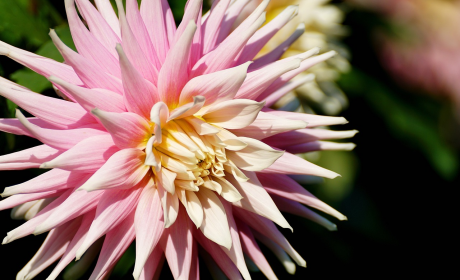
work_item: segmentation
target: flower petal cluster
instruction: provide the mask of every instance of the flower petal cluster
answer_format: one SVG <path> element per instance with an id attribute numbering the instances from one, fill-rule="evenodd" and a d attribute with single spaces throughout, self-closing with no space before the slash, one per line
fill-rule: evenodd
<path id="1" fill-rule="evenodd" d="M 61 63 L 16 48 L 0 41 L 0 52 L 49 79 L 62 99 L 44 96 L 1 78 L 0 93 L 34 117 L 27 117 L 18 109 L 15 119 L 0 119 L 0 131 L 37 138 L 43 145 L 0 157 L 0 170 L 51 169 L 29 181 L 4 189 L 0 209 L 13 208 L 13 218 L 25 218 L 27 222 L 6 234 L 3 245 L 31 234 L 49 233 L 40 250 L 19 273 L 17 279 L 32 279 L 48 266 L 59 260 L 48 279 L 55 279 L 75 257 L 79 261 L 66 277 L 76 277 L 100 253 L 90 279 L 107 279 L 116 263 L 132 242 L 136 239 L 136 260 L 133 275 L 135 279 L 150 279 L 158 277 L 162 262 L 166 258 L 175 279 L 199 279 L 198 253 L 209 254 L 229 279 L 251 279 L 243 255 L 247 255 L 269 279 L 277 279 L 255 240 L 267 244 L 292 274 L 295 270 L 294 262 L 301 266 L 307 265 L 275 226 L 292 229 L 279 210 L 303 216 L 334 230 L 335 225 L 303 205 L 308 205 L 344 221 L 344 216 L 316 198 L 287 175 L 310 175 L 335 178 L 338 174 L 305 161 L 293 154 L 319 150 L 353 148 L 354 144 L 323 141 L 352 137 L 357 131 L 332 131 L 315 127 L 346 123 L 346 119 L 271 110 L 265 106 L 268 99 L 284 88 L 291 79 L 308 68 L 331 57 L 334 53 L 318 55 L 315 49 L 281 60 L 277 51 L 251 62 L 275 32 L 293 17 L 284 13 L 265 25 L 265 9 L 270 1 L 264 1 L 232 32 L 232 26 L 247 1 L 222 0 L 214 4 L 210 12 L 202 17 L 202 0 L 189 0 L 181 23 L 177 28 L 166 0 L 143 0 L 139 9 L 137 0 L 117 1 L 118 16 L 108 0 L 95 0 L 96 7 L 88 0 L 65 0 L 66 10 L 77 52 L 65 45 L 53 30 L 49 34 L 66 62 Z"/>

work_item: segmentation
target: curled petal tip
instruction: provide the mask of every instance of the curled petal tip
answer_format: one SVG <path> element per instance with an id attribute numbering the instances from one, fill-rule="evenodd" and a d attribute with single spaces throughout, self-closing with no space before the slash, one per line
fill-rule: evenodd
<path id="1" fill-rule="evenodd" d="M 3 240 L 2 243 L 2 245 L 8 244 L 9 243 L 9 239 L 7 235 Z"/>

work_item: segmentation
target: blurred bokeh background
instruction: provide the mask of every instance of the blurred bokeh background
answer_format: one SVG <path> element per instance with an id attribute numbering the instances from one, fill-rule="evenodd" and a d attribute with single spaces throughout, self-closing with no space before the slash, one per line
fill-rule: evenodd
<path id="1" fill-rule="evenodd" d="M 338 223 L 338 231 L 331 232 L 309 221 L 286 214 L 295 231 L 283 233 L 307 261 L 308 268 L 298 268 L 295 276 L 289 276 L 274 256 L 266 249 L 266 256 L 280 279 L 330 279 L 334 277 L 349 276 L 355 279 L 375 279 L 383 277 L 415 277 L 432 275 L 441 280 L 454 271 L 458 244 L 457 231 L 455 230 L 459 181 L 460 112 L 460 0 L 357 0 L 339 1 L 317 0 L 274 1 L 271 13 L 279 12 L 283 5 L 300 3 L 307 6 L 302 14 L 308 32 L 295 46 L 299 49 L 319 45 L 323 50 L 338 50 L 338 58 L 316 70 L 317 81 L 292 93 L 274 106 L 286 109 L 344 116 L 349 120 L 349 124 L 331 129 L 356 129 L 360 131 L 352 140 L 358 147 L 353 151 L 330 151 L 308 154 L 306 158 L 343 175 L 335 180 L 316 180 L 312 178 L 304 184 L 307 189 L 348 216 L 348 221 Z M 48 36 L 49 28 L 54 28 L 66 44 L 72 46 L 71 35 L 67 26 L 63 0 L 0 0 L 0 41 L 62 61 Z M 0 247 L 0 255 L 3 265 L 0 279 L 15 279 L 15 275 L 28 261 L 39 247 L 45 235 L 28 237 Z M 56 96 L 47 80 L 0 55 L 0 75 L 45 95 Z M 6 154 L 39 144 L 32 139 L 0 133 L 0 154 Z M 1 171 L 0 188 L 22 182 L 39 174 L 40 170 Z M 130 248 L 114 271 L 113 279 L 131 279 L 134 250 Z M 1 211 L 0 216 L 0 231 L 3 235 L 23 222 L 10 220 L 9 211 Z M 15 104 L 0 98 L 0 113 L 3 118 L 14 117 Z M 185 0 L 170 0 L 174 15 L 178 21 L 182 16 Z M 201 267 L 202 279 L 210 278 L 204 263 Z M 167 268 L 159 279 L 173 279 Z M 261 273 L 254 272 L 253 279 L 265 279 Z M 48 269 L 36 279 L 46 279 Z"/>

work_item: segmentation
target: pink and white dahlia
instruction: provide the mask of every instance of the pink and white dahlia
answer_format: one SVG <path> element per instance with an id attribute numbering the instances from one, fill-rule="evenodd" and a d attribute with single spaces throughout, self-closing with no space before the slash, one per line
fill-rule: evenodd
<path id="1" fill-rule="evenodd" d="M 334 178 L 337 174 L 308 162 L 292 154 L 325 149 L 350 149 L 354 144 L 328 142 L 323 140 L 351 137 L 356 131 L 336 132 L 313 127 L 346 123 L 346 119 L 269 110 L 264 105 L 296 86 L 289 81 L 306 69 L 330 57 L 333 53 L 316 56 L 316 49 L 278 61 L 292 40 L 288 41 L 261 58 L 251 61 L 271 37 L 296 15 L 296 9 L 290 8 L 262 27 L 265 20 L 264 11 L 269 1 L 262 2 L 251 15 L 230 33 L 235 19 L 248 1 L 217 1 L 209 13 L 202 17 L 202 0 L 189 0 L 182 22 L 177 28 L 166 0 L 143 0 L 139 10 L 137 0 L 126 0 L 126 7 L 118 0 L 118 16 L 108 0 L 95 0 L 96 7 L 87 0 L 65 0 L 66 10 L 77 52 L 64 45 L 53 30 L 49 34 L 66 62 L 60 63 L 0 42 L 0 53 L 26 66 L 49 79 L 62 99 L 43 96 L 4 79 L 0 79 L 0 94 L 34 116 L 29 118 L 17 110 L 17 119 L 0 119 L 0 131 L 37 138 L 43 145 L 0 157 L 0 170 L 16 170 L 30 168 L 51 169 L 34 179 L 5 189 L 0 209 L 14 208 L 13 217 L 25 217 L 27 222 L 6 234 L 3 245 L 27 235 L 49 232 L 45 242 L 33 258 L 18 274 L 17 279 L 31 279 L 54 262 L 60 260 L 47 280 L 55 279 L 73 259 L 80 260 L 75 267 L 82 269 L 100 252 L 91 279 L 107 279 L 116 262 L 131 243 L 136 239 L 136 259 L 133 275 L 136 280 L 157 278 L 165 257 L 175 279 L 199 279 L 198 252 L 208 253 L 229 279 L 251 279 L 243 255 L 247 255 L 269 279 L 277 279 L 255 240 L 270 247 L 292 274 L 295 270 L 294 262 L 301 266 L 307 265 L 276 227 L 291 228 L 279 209 L 311 219 L 333 230 L 336 226 L 303 205 L 308 205 L 344 221 L 344 216 L 313 196 L 286 174 L 303 174 Z"/>

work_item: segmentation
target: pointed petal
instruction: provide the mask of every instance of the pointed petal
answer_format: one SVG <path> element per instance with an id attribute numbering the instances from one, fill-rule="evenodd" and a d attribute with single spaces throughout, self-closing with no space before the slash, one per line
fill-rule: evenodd
<path id="1" fill-rule="evenodd" d="M 283 156 L 283 152 L 272 149 L 272 148 L 264 143 L 254 139 L 244 137 L 240 137 L 240 139 L 249 145 L 245 148 L 238 151 L 227 151 L 227 157 L 239 168 L 249 171 L 260 171 L 265 169 L 272 165 Z"/>
<path id="2" fill-rule="evenodd" d="M 114 47 L 116 46 L 116 44 L 121 42 L 120 38 L 115 32 L 110 25 L 104 18 L 98 10 L 91 4 L 89 0 L 76 0 L 77 6 L 80 13 L 85 20 L 91 32 L 98 40 L 112 55 L 116 55 Z"/>
<path id="3" fill-rule="evenodd" d="M 233 210 L 235 214 L 240 220 L 251 226 L 251 228 L 259 232 L 275 242 L 285 250 L 296 262 L 299 266 L 306 267 L 306 263 L 304 259 L 295 251 L 286 239 L 276 227 L 273 223 L 265 218 L 234 206 Z"/>
<path id="4" fill-rule="evenodd" d="M 158 191 L 161 201 L 164 215 L 164 226 L 165 228 L 169 228 L 176 220 L 179 210 L 179 201 L 177 195 L 177 193 L 172 194 L 166 191 L 159 181 L 158 183 L 157 181 L 158 189 L 157 187 Z"/>
<path id="5" fill-rule="evenodd" d="M 235 22 L 241 14 L 244 8 L 251 0 L 239 0 L 237 1 L 233 1 L 233 2 L 228 8 L 225 14 L 224 20 L 221 22 L 217 37 L 217 40 L 215 45 L 219 44 L 229 35 L 233 28 Z"/>
<path id="6" fill-rule="evenodd" d="M 259 95 L 263 93 L 270 85 L 282 75 L 299 67 L 301 63 L 301 59 L 293 59 L 287 58 L 262 68 L 249 73 L 245 81 L 241 87 L 238 91 L 236 95 L 237 98 L 256 100 Z"/>
<path id="7" fill-rule="evenodd" d="M 116 0 L 116 4 L 117 4 L 121 30 L 122 34 L 122 45 L 125 52 L 129 60 L 144 78 L 154 84 L 157 84 L 158 70 L 150 61 L 140 46 L 132 30 L 132 28 L 127 21 L 122 1 Z"/>
<path id="8" fill-rule="evenodd" d="M 176 28 L 170 7 L 167 0 L 143 0 L 141 3 L 140 11 L 143 21 L 144 21 L 150 36 L 152 42 L 161 64 L 163 64 L 170 47 L 169 41 L 172 41 Z"/>
<path id="9" fill-rule="evenodd" d="M 160 100 L 156 87 L 150 82 L 142 77 L 138 71 L 130 61 L 122 49 L 121 45 L 117 45 L 116 49 L 118 53 L 122 72 L 122 76 L 124 92 L 124 99 L 125 105 L 128 111 L 136 113 L 148 119 L 152 106 Z"/>
<path id="10" fill-rule="evenodd" d="M 147 263 L 149 266 L 148 259 L 160 239 L 164 229 L 163 216 L 160 199 L 158 193 L 154 187 L 152 182 L 151 186 L 144 187 L 138 204 L 136 210 L 134 224 L 135 224 L 136 240 L 136 260 L 133 275 L 135 279 L 139 279 L 140 276 Z"/>
<path id="11" fill-rule="evenodd" d="M 164 248 L 166 259 L 173 275 L 174 279 L 178 279 L 189 280 L 191 261 L 192 263 L 193 239 L 192 234 L 190 229 L 187 215 L 184 210 L 184 208 L 180 209 L 176 222 L 169 228 L 165 230 L 165 234 L 163 237 L 161 242 Z"/>
<path id="12" fill-rule="evenodd" d="M 165 257 L 163 251 L 160 246 L 156 246 L 150 255 L 143 270 L 139 279 L 140 280 L 158 280 L 164 263 Z M 147 1 L 142 1 L 145 2 Z"/>
<path id="13" fill-rule="evenodd" d="M 215 104 L 209 108 L 203 117 L 207 122 L 215 124 L 224 128 L 231 129 L 236 129 L 243 128 L 251 124 L 256 118 L 258 114 L 264 105 L 264 103 L 260 103 L 252 100 L 242 99 L 236 100 L 230 100 Z"/>
<path id="14" fill-rule="evenodd" d="M 64 58 L 67 64 L 69 64 L 76 72 L 86 86 L 90 88 L 105 88 L 115 92 L 121 93 L 122 86 L 121 82 L 118 78 L 108 74 L 101 66 L 101 65 L 86 58 L 80 54 L 74 51 L 64 44 L 57 35 L 55 31 L 51 30 L 49 34 L 52 40 L 56 47 Z M 61 91 L 65 94 L 67 92 Z"/>
<path id="15" fill-rule="evenodd" d="M 296 145 L 302 144 L 318 140 L 327 140 L 344 139 L 353 137 L 358 132 L 357 130 L 341 131 L 335 131 L 327 129 L 299 129 L 299 130 L 287 132 L 279 135 L 264 139 L 264 142 L 270 145 L 275 146 L 281 149 L 285 149 L 291 146 Z"/>
<path id="16" fill-rule="evenodd" d="M 91 61 L 96 65 L 100 66 L 105 72 L 115 76 L 116 77 L 120 77 L 120 69 L 116 59 L 97 39 L 85 26 L 79 17 L 75 5 L 75 0 L 65 0 L 65 4 L 66 12 L 73 40 L 78 51 L 82 56 Z"/>
<path id="17" fill-rule="evenodd" d="M 142 182 L 136 189 L 104 191 L 97 206 L 95 218 L 82 245 L 78 249 L 76 255 L 77 260 L 80 259 L 87 249 L 98 239 L 107 233 L 118 227 L 123 227 L 126 223 L 130 222 L 132 227 L 133 234 L 134 236 L 134 211 L 143 188 L 147 182 Z M 106 235 L 106 243 L 108 237 Z M 101 251 L 101 256 L 103 255 Z"/>
<path id="18" fill-rule="evenodd" d="M 204 188 L 201 188 L 199 192 L 196 193 L 200 201 L 203 208 L 204 216 L 200 229 L 207 238 L 220 245 L 228 249 L 232 246 L 232 241 L 228 224 L 227 219 L 226 213 L 224 207 L 217 196 L 211 191 Z"/>
<path id="19" fill-rule="evenodd" d="M 188 191 L 181 189 L 179 194 L 178 192 L 178 196 L 185 208 L 190 218 L 196 226 L 198 229 L 201 225 L 203 220 L 203 215 L 204 217 L 202 206 L 200 201 L 196 194 L 192 191 Z"/>
<path id="20" fill-rule="evenodd" d="M 170 44 L 172 50 L 174 48 L 176 44 L 178 44 L 180 39 L 185 32 L 186 34 L 186 31 L 190 22 L 197 23 L 197 19 L 202 15 L 202 8 L 203 0 L 188 0 L 187 2 L 181 22 L 178 27 L 175 33 L 174 37 L 174 41 Z"/>
<path id="21" fill-rule="evenodd" d="M 40 168 L 57 168 L 65 170 L 87 172 L 92 173 L 96 171 L 115 153 L 120 150 L 114 144 L 110 135 L 103 135 L 88 138 L 80 142 L 73 147 L 57 157 L 40 165 Z"/>
<path id="22" fill-rule="evenodd" d="M 118 226 L 114 227 L 108 232 L 106 236 L 95 268 L 89 279 L 90 280 L 94 280 L 103 279 L 102 276 L 113 268 L 117 262 L 121 257 L 134 240 L 135 238 L 134 215 L 134 211 L 131 211 L 122 222 L 118 224 Z M 88 234 L 90 237 L 91 228 Z M 96 217 L 97 220 L 97 214 Z"/>
<path id="23" fill-rule="evenodd" d="M 169 169 L 163 168 L 161 168 L 161 172 L 158 173 L 156 178 L 158 178 L 158 180 L 163 188 L 168 192 L 174 195 L 175 191 L 175 187 L 174 182 L 176 178 L 177 173 L 167 170 Z"/>
<path id="24" fill-rule="evenodd" d="M 95 210 L 101 197 L 103 194 L 103 192 L 99 191 L 97 192 L 88 193 L 84 192 L 75 192 L 70 195 L 64 202 L 54 209 L 52 214 L 42 223 L 36 227 L 34 231 L 34 235 L 38 235 L 48 231 L 59 226 L 84 214 L 93 210 Z"/>
<path id="25" fill-rule="evenodd" d="M 40 145 L 35 147 L 34 147 L 20 151 L 0 156 L 0 170 L 3 170 L 1 166 L 7 166 L 4 164 L 24 164 L 24 168 L 35 168 L 39 167 L 42 163 L 53 159 L 62 154 L 62 151 L 53 148 L 45 145 Z"/>
<path id="26" fill-rule="evenodd" d="M 308 74 L 295 80 L 287 83 L 283 86 L 269 95 L 269 96 L 263 98 L 263 99 L 266 103 L 265 107 L 270 107 L 275 104 L 278 100 L 290 92 L 304 84 L 310 82 L 314 81 L 316 75 L 312 74 Z M 258 100 L 262 99 L 259 95 Z"/>
<path id="27" fill-rule="evenodd" d="M 106 112 L 97 108 L 92 110 L 92 112 L 101 122 L 110 134 L 112 137 L 114 143 L 121 149 L 134 148 L 143 150 L 151 136 L 150 128 L 150 124 L 143 118 L 136 114 L 127 112 L 121 113 Z"/>
<path id="28" fill-rule="evenodd" d="M 188 67 L 183 65 L 188 61 L 193 37 L 196 30 L 196 22 L 190 21 L 179 40 L 177 42 L 168 53 L 164 63 L 160 71 L 158 79 L 158 90 L 162 101 L 166 103 L 168 107 L 173 108 L 178 104 L 180 93 L 189 78 Z"/>
<path id="29" fill-rule="evenodd" d="M 19 194 L 32 193 L 52 191 L 62 190 L 64 189 L 73 188 L 84 182 L 84 180 L 88 178 L 87 175 L 81 173 L 65 171 L 65 170 L 54 169 L 40 175 L 32 179 L 17 185 L 5 188 L 4 192 L 2 194 L 3 197 Z"/>
<path id="30" fill-rule="evenodd" d="M 317 209 L 335 217 L 341 220 L 346 220 L 347 218 L 336 210 L 331 207 L 314 196 L 304 188 L 298 183 L 291 178 L 285 175 L 277 174 L 270 174 L 258 173 L 258 177 L 261 183 L 268 192 L 275 195 L 288 199 L 293 200 Z"/>
<path id="31" fill-rule="evenodd" d="M 286 147 L 286 151 L 287 151 L 294 154 L 311 152 L 316 151 L 332 150 L 333 151 L 350 151 L 352 150 L 357 146 L 353 143 L 339 143 L 324 141 L 313 141 L 307 143 Z"/>
<path id="32" fill-rule="evenodd" d="M 299 8 L 298 6 L 290 5 L 285 10 L 280 13 L 273 19 L 264 26 L 257 31 L 249 40 L 246 45 L 241 52 L 237 60 L 237 65 L 253 59 L 262 49 L 273 36 L 285 25 L 290 21 L 298 14 Z"/>
<path id="33" fill-rule="evenodd" d="M 120 37 L 121 32 L 120 34 L 119 22 L 116 14 L 110 2 L 110 0 L 94 0 L 95 3 L 99 12 L 100 12 L 102 16 L 105 20 L 110 26 L 115 33 L 116 34 Z"/>
<path id="34" fill-rule="evenodd" d="M 262 112 L 259 113 L 253 123 L 245 127 L 240 129 L 232 130 L 232 132 L 239 136 L 242 136 L 260 140 L 275 135 L 285 132 L 305 128 L 308 124 L 303 121 L 286 119 Z M 263 141 L 266 142 L 266 140 Z"/>
<path id="35" fill-rule="evenodd" d="M 266 173 L 277 174 L 288 174 L 295 175 L 293 174 L 304 175 L 311 175 L 323 177 L 331 179 L 335 178 L 340 175 L 334 172 L 316 165 L 301 158 L 292 154 L 286 152 L 270 166 L 260 172 Z"/>
<path id="36" fill-rule="evenodd" d="M 151 167 L 144 165 L 145 155 L 142 151 L 135 149 L 123 149 L 111 156 L 108 160 L 97 172 L 93 174 L 91 178 L 82 185 L 79 189 L 80 190 L 92 191 L 100 189 L 131 189 L 143 179 Z"/>
<path id="37" fill-rule="evenodd" d="M 83 83 L 76 73 L 74 69 L 70 66 L 45 57 L 40 56 L 33 53 L 29 52 L 19 49 L 0 41 L 0 55 L 5 55 L 17 62 L 39 74 L 45 77 L 56 76 L 64 80 L 76 85 L 83 85 Z"/>
<path id="38" fill-rule="evenodd" d="M 346 124 L 349 122 L 345 118 L 341 117 L 322 116 L 320 115 L 300 113 L 274 110 L 270 110 L 265 112 L 266 113 L 284 118 L 288 119 L 297 120 L 301 120 L 307 122 L 307 127 L 310 128 L 320 126 L 324 126 L 337 125 Z"/>
<path id="39" fill-rule="evenodd" d="M 45 121 L 55 125 L 61 128 L 74 128 L 82 125 L 94 123 L 94 120 L 77 104 L 67 101 L 38 94 L 25 89 L 21 90 L 13 87 L 0 85 L 0 95 L 10 100 L 25 110 L 37 117 Z"/>
<path id="40" fill-rule="evenodd" d="M 274 273 L 271 267 L 257 243 L 250 229 L 246 224 L 242 223 L 237 220 L 237 225 L 239 230 L 239 234 L 243 251 L 247 255 L 251 258 L 251 259 L 269 280 L 276 280 L 278 279 Z"/>
<path id="41" fill-rule="evenodd" d="M 76 102 L 87 111 L 90 111 L 95 108 L 99 108 L 106 111 L 113 112 L 127 112 L 123 101 L 123 97 L 119 94 L 108 90 L 102 89 L 90 89 L 74 85 L 56 77 L 52 76 L 48 78 L 52 83 L 65 92 L 71 95 Z"/>
<path id="42" fill-rule="evenodd" d="M 225 17 L 225 13 L 230 5 L 231 0 L 221 0 L 219 1 L 214 1 L 210 11 L 210 15 L 203 24 L 202 28 L 203 34 L 203 52 L 207 53 L 212 50 L 215 46 L 217 42 L 218 37 L 221 26 L 221 24 Z"/>
<path id="43" fill-rule="evenodd" d="M 32 202 L 42 199 L 58 197 L 66 190 L 58 190 L 56 191 L 51 191 L 43 192 L 28 194 L 17 194 L 13 196 L 7 198 L 0 201 L 0 211 L 3 210 L 8 209 L 19 206 L 25 203 Z"/>
<path id="44" fill-rule="evenodd" d="M 28 280 L 33 278 L 62 256 L 65 252 L 76 231 L 80 225 L 82 219 L 76 219 L 58 228 L 54 229 L 50 232 L 42 245 L 35 255 L 27 264 L 17 275 L 17 279 L 23 279 Z"/>
<path id="45" fill-rule="evenodd" d="M 78 247 L 83 241 L 86 236 L 87 232 L 88 231 L 93 220 L 95 215 L 95 211 L 91 211 L 83 216 L 82 221 L 80 226 L 76 232 L 73 238 L 62 257 L 59 262 L 48 277 L 47 280 L 55 280 L 59 275 L 67 266 L 71 262 L 75 259 L 75 253 Z"/>
<path id="46" fill-rule="evenodd" d="M 244 198 L 237 202 L 235 202 L 232 204 L 267 218 L 278 224 L 279 226 L 293 230 L 292 228 L 278 209 L 276 205 L 270 196 L 267 192 L 262 186 L 254 172 L 244 172 L 249 177 L 249 181 L 245 182 L 238 182 L 229 176 L 229 180 L 238 190 Z"/>
<path id="47" fill-rule="evenodd" d="M 193 98 L 193 102 L 184 105 L 179 107 L 173 111 L 172 111 L 170 117 L 169 115 L 168 121 L 175 119 L 183 118 L 194 115 L 195 114 L 202 108 L 206 101 L 205 97 L 201 96 L 194 96 Z"/>
<path id="48" fill-rule="evenodd" d="M 300 216 L 301 217 L 306 218 L 315 222 L 331 231 L 337 231 L 337 226 L 332 222 L 313 211 L 297 202 L 284 198 L 276 196 L 273 196 L 273 199 L 281 211 Z"/>
<path id="49" fill-rule="evenodd" d="M 209 105 L 214 103 L 233 99 L 236 93 L 243 83 L 246 78 L 247 72 L 250 62 L 240 65 L 239 66 L 196 77 L 190 80 L 183 88 L 180 97 L 179 106 L 191 101 L 193 96 L 202 96 L 206 98 L 206 104 Z"/>
<path id="50" fill-rule="evenodd" d="M 30 132 L 32 136 L 48 146 L 55 148 L 59 150 L 71 148 L 79 142 L 89 137 L 93 136 L 102 135 L 107 133 L 102 131 L 91 128 L 81 128 L 65 130 L 57 130 L 42 128 L 28 121 L 20 111 L 16 109 L 16 116 L 26 129 Z"/>

